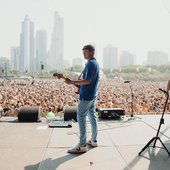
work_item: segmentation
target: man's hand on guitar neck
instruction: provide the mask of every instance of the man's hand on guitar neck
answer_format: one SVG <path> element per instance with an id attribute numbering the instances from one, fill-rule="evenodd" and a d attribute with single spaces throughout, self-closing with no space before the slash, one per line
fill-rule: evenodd
<path id="1" fill-rule="evenodd" d="M 79 78 L 78 80 L 74 81 L 73 81 L 68 78 L 64 76 L 62 75 L 64 74 L 54 73 L 53 76 L 58 78 L 60 78 L 58 79 L 63 78 L 67 84 L 73 84 L 77 87 L 79 87 L 81 85 L 87 85 L 91 83 L 91 81 L 87 79 L 83 80 Z"/>
<path id="2" fill-rule="evenodd" d="M 80 85 L 77 85 L 79 84 L 75 81 L 70 80 L 70 79 L 65 77 L 65 76 L 62 75 L 64 74 L 54 73 L 53 76 L 59 78 L 59 79 L 63 78 L 67 84 L 74 84 L 74 87 L 75 85 L 78 89 L 78 91 L 74 93 L 79 94 L 79 91 Z"/>

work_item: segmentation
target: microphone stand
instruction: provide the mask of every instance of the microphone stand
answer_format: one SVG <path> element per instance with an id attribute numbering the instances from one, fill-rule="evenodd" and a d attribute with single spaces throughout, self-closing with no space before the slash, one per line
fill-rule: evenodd
<path id="1" fill-rule="evenodd" d="M 161 118 L 160 119 L 159 126 L 155 137 L 152 138 L 142 149 L 139 153 L 140 156 L 142 152 L 148 147 L 153 147 L 153 148 L 157 147 L 158 148 L 162 148 L 166 150 L 169 156 L 170 156 L 170 152 L 169 151 L 162 141 L 159 136 L 161 125 L 164 124 L 164 117 L 163 119 L 164 115 L 168 101 L 169 97 L 169 93 L 164 90 L 163 90 L 159 88 L 159 90 L 165 93 L 167 97 L 166 96 L 166 101 L 164 107 Z M 160 147 L 156 146 L 157 139 L 158 140 L 159 140 L 163 147 Z M 152 143 L 154 144 L 151 146 L 150 145 Z"/>
<path id="2" fill-rule="evenodd" d="M 131 120 L 135 118 L 137 118 L 141 119 L 142 118 L 135 116 L 134 118 L 134 94 L 132 88 L 131 81 L 126 81 L 123 83 L 129 83 L 129 85 L 131 93 L 131 114 L 129 120 Z"/>
<path id="3" fill-rule="evenodd" d="M 131 117 L 133 117 L 134 111 L 134 95 L 132 90 L 132 86 L 130 82 L 129 85 L 131 93 L 131 110 L 132 114 L 131 112 Z"/>

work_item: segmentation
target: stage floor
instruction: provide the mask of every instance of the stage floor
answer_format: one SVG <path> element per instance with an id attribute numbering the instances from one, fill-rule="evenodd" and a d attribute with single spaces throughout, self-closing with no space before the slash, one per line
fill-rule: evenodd
<path id="1" fill-rule="evenodd" d="M 42 122 L 38 123 L 21 123 L 17 121 L 17 118 L 11 117 L 4 117 L 0 118 L 0 170 L 75 170 L 130 170 L 170 170 L 170 157 L 165 149 L 149 147 L 139 156 L 138 154 L 152 137 L 156 136 L 157 129 L 159 124 L 161 115 L 144 115 L 139 119 L 129 120 L 125 115 L 124 120 L 117 121 L 111 120 L 102 120 L 98 121 L 98 147 L 94 148 L 88 147 L 88 153 L 74 155 L 67 153 L 68 149 L 74 146 L 78 143 L 79 136 L 78 125 L 77 123 L 72 123 L 73 127 L 71 128 L 49 128 L 48 124 L 44 118 L 42 118 Z M 160 137 L 170 152 L 170 115 L 164 115 L 165 124 L 162 124 L 161 129 Z M 87 135 L 90 139 L 90 131 L 91 131 L 89 122 L 87 120 Z M 162 146 L 158 140 L 157 141 L 156 146 Z"/>

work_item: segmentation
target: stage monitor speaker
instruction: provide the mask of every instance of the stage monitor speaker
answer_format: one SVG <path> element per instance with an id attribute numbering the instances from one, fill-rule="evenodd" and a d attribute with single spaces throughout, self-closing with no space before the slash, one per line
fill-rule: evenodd
<path id="1" fill-rule="evenodd" d="M 32 106 L 28 107 L 29 106 L 24 106 L 20 108 L 18 114 L 18 121 L 21 122 L 38 122 L 39 120 L 40 111 L 40 107 L 38 106 L 34 106 L 30 107 Z"/>
<path id="2" fill-rule="evenodd" d="M 74 121 L 77 121 L 77 106 L 65 106 L 64 109 L 64 121 L 68 121 L 74 119 Z"/>
<path id="3" fill-rule="evenodd" d="M 124 117 L 125 113 L 125 110 L 121 108 L 97 108 L 98 114 L 100 119 L 116 119 L 114 120 L 119 119 L 121 119 L 123 115 Z"/>

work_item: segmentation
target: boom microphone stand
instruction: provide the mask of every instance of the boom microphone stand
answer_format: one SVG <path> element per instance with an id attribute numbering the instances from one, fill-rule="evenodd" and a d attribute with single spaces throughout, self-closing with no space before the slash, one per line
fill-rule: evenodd
<path id="1" fill-rule="evenodd" d="M 156 143 L 158 139 L 159 140 L 163 147 L 163 149 L 165 149 L 170 157 L 170 153 L 162 141 L 158 135 L 159 135 L 160 129 L 162 124 L 164 124 L 164 119 L 163 118 L 166 108 L 168 102 L 169 96 L 168 92 L 166 92 L 166 91 L 159 88 L 159 90 L 165 93 L 167 97 L 166 100 L 162 115 L 160 121 L 158 129 L 155 137 L 152 138 L 144 147 L 139 153 L 140 156 L 142 152 L 148 147 L 149 147 L 152 142 L 154 142 L 152 147 L 155 148 L 156 147 Z"/>
<path id="2" fill-rule="evenodd" d="M 124 81 L 124 83 L 129 83 L 129 85 L 131 93 L 131 112 L 132 112 L 129 119 L 130 120 L 134 118 L 134 94 L 132 88 L 131 81 Z M 135 115 L 135 119 L 136 118 L 142 119 L 140 117 L 136 117 Z"/>

